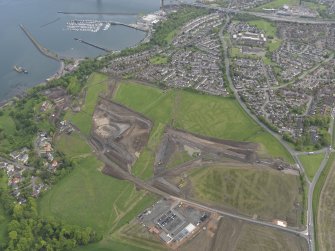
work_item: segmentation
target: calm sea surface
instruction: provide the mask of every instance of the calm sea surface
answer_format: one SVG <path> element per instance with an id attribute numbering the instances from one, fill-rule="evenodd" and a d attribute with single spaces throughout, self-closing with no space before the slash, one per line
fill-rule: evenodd
<path id="1" fill-rule="evenodd" d="M 103 51 L 91 47 L 80 43 L 72 38 L 76 37 L 88 41 L 113 50 L 118 50 L 135 45 L 145 37 L 145 33 L 124 27 L 118 26 L 113 26 L 105 32 L 101 29 L 98 33 L 77 31 L 66 31 L 66 22 L 75 19 L 88 19 L 111 20 L 119 21 L 125 23 L 132 23 L 136 21 L 136 16 L 88 15 L 66 15 L 57 13 L 58 11 L 77 12 L 108 12 L 147 13 L 158 10 L 160 6 L 160 0 L 64 0 L 0 0 L 0 101 L 9 98 L 19 92 L 38 83 L 42 82 L 48 77 L 56 72 L 59 66 L 57 62 L 42 55 L 37 50 L 19 27 L 19 24 L 23 24 L 43 46 L 61 55 L 72 57 L 94 57 L 103 54 Z M 28 70 L 30 74 L 18 74 L 13 69 L 14 65 L 22 66 Z M 48 25 L 51 21 L 56 21 Z"/>

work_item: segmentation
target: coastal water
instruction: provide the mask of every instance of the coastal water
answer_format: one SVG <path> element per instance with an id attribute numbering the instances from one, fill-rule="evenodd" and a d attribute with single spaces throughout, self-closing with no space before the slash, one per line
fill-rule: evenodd
<path id="1" fill-rule="evenodd" d="M 4 100 L 31 86 L 44 81 L 48 77 L 56 72 L 59 66 L 57 62 L 42 55 L 33 45 L 18 26 L 22 23 L 43 46 L 60 55 L 71 57 L 94 57 L 103 54 L 103 51 L 94 48 L 74 40 L 75 37 L 101 46 L 113 50 L 118 50 L 132 46 L 139 42 L 145 37 L 145 33 L 129 28 L 118 26 L 113 26 L 106 31 L 101 30 L 97 32 L 67 31 L 65 28 L 68 21 L 75 19 L 88 19 L 111 20 L 126 23 L 134 23 L 136 20 L 136 16 L 119 15 L 68 15 L 57 13 L 58 11 L 75 12 L 109 12 L 138 13 L 143 14 L 158 10 L 160 6 L 160 0 L 0 0 L 0 101 Z M 19 74 L 12 69 L 14 65 L 22 66 L 28 70 L 30 74 Z"/>

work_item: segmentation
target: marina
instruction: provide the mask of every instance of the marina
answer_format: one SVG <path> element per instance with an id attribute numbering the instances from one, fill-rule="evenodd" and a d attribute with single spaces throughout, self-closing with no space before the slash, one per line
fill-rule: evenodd
<path id="1" fill-rule="evenodd" d="M 103 30 L 107 30 L 108 29 L 110 25 L 109 23 L 96 20 L 72 20 L 66 23 L 66 30 L 71 31 L 75 31 L 94 32 L 98 32 L 104 26 Z M 109 24 L 109 26 L 107 26 L 108 24 Z"/>
<path id="2" fill-rule="evenodd" d="M 141 20 L 141 22 L 138 22 L 134 24 L 128 24 L 120 22 L 114 21 L 108 20 L 110 21 L 90 20 L 72 20 L 66 23 L 66 28 L 63 30 L 72 31 L 92 32 L 95 33 L 101 31 L 107 31 L 111 26 L 112 25 L 118 25 L 137 30 L 145 32 L 149 31 L 150 27 L 153 23 L 150 21 L 145 21 Z"/>
<path id="3" fill-rule="evenodd" d="M 1 41 L 2 45 L 0 49 L 1 53 L 0 81 L 1 85 L 0 100 L 7 100 L 24 90 L 42 82 L 57 72 L 60 66 L 59 59 L 65 59 L 94 58 L 106 54 L 106 52 L 95 47 L 86 45 L 74 40 L 75 37 L 109 50 L 117 51 L 134 46 L 142 41 L 147 35 L 141 31 L 121 25 L 108 24 L 106 21 L 120 22 L 126 24 L 136 23 L 138 13 L 151 13 L 159 9 L 159 1 L 155 0 L 138 1 L 134 0 L 92 1 L 75 1 L 61 0 L 57 1 L 47 0 L 23 0 L 2 1 L 1 9 L 2 11 L 0 29 L 4 35 Z M 66 23 L 72 20 L 85 20 L 90 19 L 104 23 L 97 32 L 66 31 Z M 29 74 L 18 73 L 14 69 L 14 65 L 21 66 L 28 70 Z M 29 35 L 24 34 L 18 24 L 23 24 Z M 72 13 L 58 13 L 58 11 L 70 12 Z M 12 22 L 15 15 L 16 22 Z M 36 42 L 41 45 L 36 47 Z"/>

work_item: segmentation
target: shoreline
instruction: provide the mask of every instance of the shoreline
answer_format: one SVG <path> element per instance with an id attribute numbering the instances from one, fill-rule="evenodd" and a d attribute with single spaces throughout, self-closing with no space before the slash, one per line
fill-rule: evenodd
<path id="1" fill-rule="evenodd" d="M 13 89 L 13 93 L 9 92 L 9 97 L 2 100 L 0 98 L 0 109 L 6 106 L 15 99 L 20 99 L 26 96 L 27 91 L 32 88 L 39 85 L 47 85 L 49 81 L 61 78 L 61 77 L 70 72 L 65 72 L 66 65 L 64 60 L 74 60 L 78 62 L 78 67 L 84 59 L 79 57 L 77 58 L 58 55 L 58 54 L 51 51 L 38 42 L 28 30 L 21 24 L 19 26 L 25 34 L 29 40 L 42 55 L 50 59 L 58 62 L 59 66 L 57 70 L 47 78 L 41 82 L 34 83 L 30 86 L 25 88 L 15 87 Z M 104 53 L 93 57 L 89 57 L 90 59 L 104 57 L 110 54 L 119 53 L 126 49 L 132 49 L 137 47 L 143 44 L 150 42 L 154 30 L 152 25 L 148 25 L 148 31 L 140 30 L 145 34 L 143 38 L 134 43 L 134 45 L 118 50 Z M 127 26 L 129 29 L 133 29 L 133 27 Z"/>
<path id="2" fill-rule="evenodd" d="M 24 89 L 16 87 L 13 88 L 13 94 L 3 100 L 0 99 L 0 109 L 7 106 L 15 99 L 20 99 L 24 97 L 29 89 L 33 88 L 36 86 L 40 85 L 44 85 L 48 83 L 48 79 L 50 82 L 51 80 L 60 78 L 65 75 L 64 74 L 65 64 L 64 60 L 69 58 L 64 57 L 61 57 L 63 58 L 58 60 L 49 57 L 51 61 L 52 60 L 59 62 L 59 66 L 55 73 L 52 74 L 43 81 L 41 82 L 36 83 L 29 87 L 24 88 Z M 146 34 L 145 35 L 141 40 L 137 42 L 132 46 L 124 48 L 121 50 L 110 52 L 113 53 L 118 53 L 122 51 L 123 50 L 131 48 L 135 48 L 144 43 L 146 43 L 150 41 L 152 34 L 152 28 L 150 28 L 147 32 L 141 31 Z M 111 53 L 107 53 L 93 57 L 89 57 L 92 58 L 97 58 L 105 56 Z M 70 58 L 70 59 L 74 60 L 78 60 L 79 62 L 78 67 L 80 63 L 83 59 L 84 58 Z M 48 57 L 48 56 L 43 53 L 39 50 L 38 50 L 40 53 L 46 57 Z M 32 41 L 31 42 L 34 44 Z"/>

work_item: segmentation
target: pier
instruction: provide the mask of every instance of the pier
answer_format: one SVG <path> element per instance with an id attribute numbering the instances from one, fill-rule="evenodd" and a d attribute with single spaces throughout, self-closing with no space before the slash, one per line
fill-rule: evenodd
<path id="1" fill-rule="evenodd" d="M 20 26 L 20 27 L 22 30 L 26 35 L 29 39 L 40 52 L 47 57 L 48 57 L 55 60 L 60 61 L 61 59 L 58 55 L 50 51 L 46 48 L 41 45 L 32 35 L 21 23 Z"/>
<path id="2" fill-rule="evenodd" d="M 74 40 L 79 41 L 81 43 L 83 43 L 98 49 L 102 50 L 106 52 L 109 52 L 113 51 L 102 47 L 89 42 L 83 40 L 78 38 L 74 38 Z"/>
<path id="3" fill-rule="evenodd" d="M 57 19 L 56 17 L 56 19 L 49 22 L 40 26 L 40 28 L 42 28 L 54 23 L 60 20 L 59 16 Z"/>
<path id="4" fill-rule="evenodd" d="M 136 16 L 139 14 L 137 13 L 132 13 L 116 12 L 71 12 L 61 11 L 56 12 L 60 14 L 71 15 L 121 15 L 132 16 Z"/>
<path id="5" fill-rule="evenodd" d="M 118 25 L 123 26 L 129 28 L 130 28 L 144 32 L 148 32 L 149 29 L 146 27 L 141 26 L 137 24 L 127 24 L 119 22 L 114 21 L 110 21 L 112 22 L 108 22 L 112 25 Z"/>

